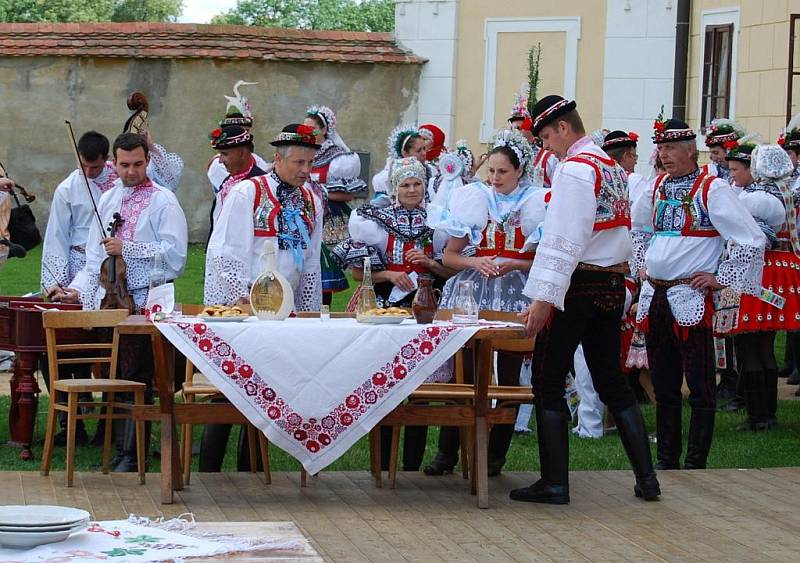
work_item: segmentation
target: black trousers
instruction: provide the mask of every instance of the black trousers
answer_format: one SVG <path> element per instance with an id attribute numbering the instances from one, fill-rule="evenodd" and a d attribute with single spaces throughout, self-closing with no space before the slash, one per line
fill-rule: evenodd
<path id="1" fill-rule="evenodd" d="M 538 335 L 534 353 L 533 387 L 537 400 L 537 405 L 549 410 L 568 412 L 564 394 L 564 380 L 573 367 L 573 357 L 578 345 L 582 344 L 586 361 L 592 377 L 593 384 L 601 400 L 614 413 L 635 405 L 635 397 L 627 381 L 621 374 L 620 353 L 621 320 L 625 300 L 624 275 L 616 273 L 577 270 L 573 275 L 565 298 L 564 311 L 556 310 L 549 325 Z"/>
<path id="2" fill-rule="evenodd" d="M 667 301 L 666 288 L 657 287 L 650 305 L 648 316 L 648 329 L 646 333 L 646 344 L 650 369 L 658 405 L 680 407 L 682 403 L 682 385 L 685 376 L 689 391 L 689 402 L 693 409 L 714 409 L 716 405 L 715 392 L 716 385 L 713 334 L 712 328 L 700 323 L 685 330 L 685 339 L 676 333 L 676 322 Z"/>

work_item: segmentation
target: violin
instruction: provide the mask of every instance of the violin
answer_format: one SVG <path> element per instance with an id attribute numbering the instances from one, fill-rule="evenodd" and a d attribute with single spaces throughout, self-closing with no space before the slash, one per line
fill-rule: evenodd
<path id="1" fill-rule="evenodd" d="M 105 289 L 105 295 L 101 302 L 100 309 L 127 309 L 130 314 L 134 314 L 135 306 L 133 299 L 127 289 L 127 268 L 122 256 L 108 256 L 101 265 L 99 284 Z M 118 212 L 113 214 L 113 220 L 108 227 L 109 237 L 114 238 L 124 221 Z"/>
<path id="2" fill-rule="evenodd" d="M 147 119 L 149 108 L 149 103 L 146 97 L 142 92 L 134 91 L 127 97 L 127 107 L 133 112 L 126 121 L 124 126 L 123 133 L 134 133 L 144 135 L 147 130 Z"/>
<path id="3" fill-rule="evenodd" d="M 24 198 L 27 203 L 31 203 L 36 200 L 36 195 L 31 193 L 24 187 L 12 179 L 15 183 L 14 189 L 18 191 Z"/>

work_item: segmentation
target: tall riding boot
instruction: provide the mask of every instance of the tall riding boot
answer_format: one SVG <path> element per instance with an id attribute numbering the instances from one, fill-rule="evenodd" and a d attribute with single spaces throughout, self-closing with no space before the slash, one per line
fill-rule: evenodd
<path id="1" fill-rule="evenodd" d="M 713 438 L 714 425 L 715 421 L 715 409 L 711 408 L 692 408 L 689 432 L 687 451 L 684 462 L 684 469 L 705 469 L 708 456 Z"/>
<path id="2" fill-rule="evenodd" d="M 402 456 L 403 471 L 410 471 L 415 472 L 419 471 L 425 453 L 428 426 L 406 426 L 404 432 L 404 442 Z"/>
<path id="3" fill-rule="evenodd" d="M 675 406 L 657 404 L 656 413 L 657 439 L 657 461 L 655 469 L 662 470 L 680 469 L 680 456 L 682 448 L 682 409 L 681 405 Z"/>
<path id="4" fill-rule="evenodd" d="M 769 369 L 764 372 L 766 383 L 765 388 L 766 390 L 765 399 L 765 420 L 769 428 L 771 428 L 777 425 L 777 407 L 778 385 L 778 374 L 777 369 Z"/>
<path id="5" fill-rule="evenodd" d="M 459 427 L 444 426 L 440 428 L 437 453 L 431 463 L 423 468 L 423 472 L 429 476 L 437 476 L 452 473 L 453 469 L 458 462 L 459 457 L 460 441 Z"/>
<path id="6" fill-rule="evenodd" d="M 250 460 L 250 451 L 247 426 L 241 425 L 239 428 L 239 432 L 237 452 L 237 471 L 242 472 L 246 472 L 251 471 Z M 263 471 L 263 466 L 261 458 L 261 450 L 258 441 L 256 441 L 256 471 L 259 472 Z M 258 429 L 256 433 L 260 432 Z"/>
<path id="7" fill-rule="evenodd" d="M 542 430 L 539 434 L 539 451 L 542 464 L 542 478 L 528 487 L 511 490 L 510 496 L 511 500 L 551 504 L 569 504 L 568 454 L 569 450 L 569 415 L 561 410 L 542 410 L 540 415 L 537 419 L 537 427 L 541 426 Z M 537 404 L 537 411 L 542 408 Z"/>
<path id="8" fill-rule="evenodd" d="M 220 472 L 227 448 L 228 441 L 231 430 L 231 424 L 210 424 L 205 426 L 201 440 L 199 460 L 199 472 Z"/>
<path id="9" fill-rule="evenodd" d="M 648 437 L 638 404 L 634 403 L 631 407 L 614 413 L 614 417 L 621 440 L 635 474 L 636 482 L 634 489 L 635 495 L 646 500 L 656 500 L 661 493 L 658 481 L 653 466 Z"/>
<path id="10" fill-rule="evenodd" d="M 492 426 L 489 439 L 488 448 L 488 474 L 490 477 L 499 475 L 506 461 L 506 456 L 512 441 L 514 430 L 514 424 L 501 424 Z"/>
<path id="11" fill-rule="evenodd" d="M 117 472 L 138 472 L 136 441 L 136 422 L 131 419 L 126 419 L 124 429 L 124 438 L 122 456 L 118 463 L 113 467 L 112 471 Z M 145 449 L 145 468 L 149 449 L 151 429 L 151 423 L 146 421 L 144 435 Z"/>
<path id="12" fill-rule="evenodd" d="M 767 398 L 765 376 L 764 371 L 749 371 L 742 374 L 745 379 L 745 400 L 747 412 L 747 418 L 745 422 L 736 427 L 739 430 L 759 431 L 768 429 L 768 424 L 766 416 L 767 408 Z"/>

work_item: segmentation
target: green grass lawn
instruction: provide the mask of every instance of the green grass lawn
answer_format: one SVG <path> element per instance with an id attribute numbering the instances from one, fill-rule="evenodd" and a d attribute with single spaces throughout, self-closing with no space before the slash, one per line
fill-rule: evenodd
<path id="1" fill-rule="evenodd" d="M 709 459 L 709 468 L 749 468 L 795 466 L 799 464 L 798 447 L 800 436 L 800 401 L 781 401 L 778 410 L 779 427 L 767 433 L 740 432 L 734 429 L 744 418 L 744 413 L 718 413 L 714 441 Z M 630 468 L 619 438 L 614 433 L 597 440 L 570 437 L 570 466 L 572 470 L 609 470 Z M 0 470 L 38 470 L 46 417 L 47 396 L 42 396 L 39 403 L 39 413 L 36 426 L 36 442 L 33 448 L 35 462 L 19 461 L 19 450 L 8 447 L 0 447 Z M 507 471 L 538 471 L 539 464 L 535 433 L 528 435 L 515 435 L 506 466 Z M 366 436 L 326 470 L 368 470 L 368 447 Z M 101 461 L 101 448 L 78 447 L 75 466 L 79 470 L 90 470 L 99 466 Z M 280 449 L 271 444 L 271 466 L 274 471 L 294 471 L 299 469 L 299 464 Z M 4 444 L 9 439 L 8 422 L 9 396 L 0 396 L 0 443 Z M 238 430 L 233 430 L 223 468 L 228 472 L 236 469 L 236 439 Z M 160 462 L 153 453 L 158 446 L 158 425 L 154 425 L 148 471 L 158 471 Z M 438 428 L 430 428 L 425 460 L 430 460 L 436 451 Z M 649 432 L 655 432 L 655 408 L 645 404 L 642 408 Z M 53 457 L 53 469 L 64 469 L 65 448 L 56 448 Z M 684 409 L 684 428 L 688 428 L 689 407 Z M 203 427 L 195 426 L 194 439 L 198 441 Z M 93 436 L 95 421 L 87 421 L 89 432 Z M 196 455 L 193 468 L 197 469 Z M 655 456 L 655 445 L 651 446 Z"/>
<path id="2" fill-rule="evenodd" d="M 715 468 L 747 468 L 797 465 L 800 461 L 797 444 L 800 437 L 800 402 L 782 400 L 778 415 L 780 426 L 772 432 L 755 434 L 737 432 L 734 428 L 744 418 L 742 413 L 718 413 L 714 443 L 708 465 Z M 571 438 L 570 450 L 571 468 L 575 470 L 625 469 L 629 466 L 618 437 L 611 435 L 598 440 Z M 0 294 L 21 294 L 38 290 L 41 247 L 29 252 L 27 259 L 8 261 L 0 272 Z M 176 281 L 176 300 L 183 303 L 202 303 L 204 255 L 202 246 L 194 245 L 190 247 L 185 274 Z M 36 428 L 35 462 L 20 462 L 16 448 L 0 447 L 0 470 L 36 470 L 40 459 L 47 397 L 43 395 L 39 404 L 39 415 Z M 534 435 L 515 436 L 506 466 L 506 470 L 535 470 L 539 468 Z M 368 450 L 365 438 L 331 466 L 329 470 L 368 469 Z M 76 463 L 78 470 L 87 470 L 99 465 L 101 453 L 98 448 L 78 448 Z M 276 447 L 270 446 L 273 470 L 295 470 L 299 467 L 297 462 Z M 9 396 L 0 396 L 0 445 L 9 440 L 8 425 Z M 343 310 L 352 292 L 352 287 L 350 291 L 335 294 L 332 310 Z M 438 429 L 430 428 L 426 461 L 436 452 Z M 236 440 L 232 438 L 229 444 L 229 453 L 223 469 L 234 470 Z M 654 431 L 654 408 L 644 405 L 643 410 L 650 432 Z M 54 469 L 61 469 L 64 465 L 64 448 L 57 448 L 54 455 Z M 783 334 L 779 334 L 776 347 L 779 362 L 783 360 Z M 153 457 L 148 468 L 152 471 L 158 471 L 159 459 Z M 158 425 L 154 425 L 153 445 L 157 446 Z M 194 438 L 198 440 L 202 427 L 196 426 Z M 684 427 L 688 428 L 688 407 L 685 411 Z M 92 434 L 95 422 L 88 423 Z"/>

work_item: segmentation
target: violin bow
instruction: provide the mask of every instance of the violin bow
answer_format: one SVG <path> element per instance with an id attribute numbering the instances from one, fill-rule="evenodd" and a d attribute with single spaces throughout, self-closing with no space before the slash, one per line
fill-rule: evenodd
<path id="1" fill-rule="evenodd" d="M 82 177 L 92 205 L 95 217 L 97 219 L 101 235 L 105 234 L 105 228 L 102 222 L 95 200 L 88 182 L 87 176 L 79 155 L 78 149 L 71 123 L 69 120 L 65 120 L 65 123 L 73 150 L 78 166 L 82 173 Z"/>

